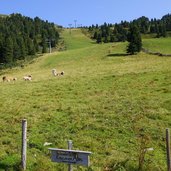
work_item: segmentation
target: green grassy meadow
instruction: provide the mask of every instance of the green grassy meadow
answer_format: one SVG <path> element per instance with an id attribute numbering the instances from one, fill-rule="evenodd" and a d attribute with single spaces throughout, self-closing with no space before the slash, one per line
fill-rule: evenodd
<path id="1" fill-rule="evenodd" d="M 128 56 L 125 54 L 127 43 L 96 44 L 82 34 L 80 30 L 74 29 L 69 34 L 69 30 L 65 30 L 62 35 L 67 46 L 66 51 L 52 53 L 36 59 L 23 68 L 17 68 L 1 71 L 1 77 L 5 75 L 19 78 L 16 82 L 4 82 L 0 81 L 0 145 L 1 149 L 0 154 L 0 171 L 11 170 L 20 170 L 21 132 L 21 119 L 27 119 L 28 127 L 27 171 L 66 171 L 68 166 L 66 164 L 52 163 L 50 160 L 50 154 L 48 148 L 52 147 L 59 148 L 67 148 L 67 140 L 73 140 L 73 149 L 87 151 L 91 151 L 90 161 L 91 165 L 88 168 L 80 166 L 74 166 L 74 170 L 83 171 L 133 171 L 140 170 L 139 160 L 145 155 L 145 159 L 141 170 L 148 171 L 166 171 L 165 128 L 171 128 L 171 57 L 161 57 L 146 54 L 142 52 L 136 55 Z M 143 41 L 145 47 L 166 53 L 169 53 L 169 43 L 171 39 L 152 39 Z M 65 76 L 52 77 L 51 71 L 54 67 L 59 71 L 65 71 Z M 30 82 L 25 81 L 21 78 L 27 74 L 31 74 L 34 79 Z M 51 142 L 52 146 L 44 146 L 44 142 Z M 152 152 L 147 149 L 153 148 Z"/>
<path id="2" fill-rule="evenodd" d="M 167 38 L 162 38 L 148 39 L 144 39 L 143 42 L 143 46 L 147 49 L 151 50 L 153 52 L 157 52 L 165 54 L 171 54 L 171 38 L 169 37 Z"/>

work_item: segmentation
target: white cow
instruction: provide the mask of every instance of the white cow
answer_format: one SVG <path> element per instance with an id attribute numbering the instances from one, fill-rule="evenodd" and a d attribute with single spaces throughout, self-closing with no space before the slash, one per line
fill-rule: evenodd
<path id="1" fill-rule="evenodd" d="M 57 76 L 57 72 L 56 69 L 52 69 L 52 74 L 53 76 Z"/>
<path id="2" fill-rule="evenodd" d="M 25 76 L 22 78 L 26 81 L 31 81 L 32 80 L 32 76 L 30 75 L 26 76 Z"/>
<path id="3" fill-rule="evenodd" d="M 58 71 L 58 73 L 56 69 L 52 69 L 52 75 L 55 76 L 63 76 L 64 75 L 64 71 Z"/>

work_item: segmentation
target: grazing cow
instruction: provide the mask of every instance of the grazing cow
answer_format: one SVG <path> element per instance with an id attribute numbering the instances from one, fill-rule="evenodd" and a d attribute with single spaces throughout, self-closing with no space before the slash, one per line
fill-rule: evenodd
<path id="1" fill-rule="evenodd" d="M 63 76 L 64 75 L 64 71 L 58 71 L 58 73 L 56 69 L 52 69 L 52 75 L 55 76 Z"/>
<path id="2" fill-rule="evenodd" d="M 17 78 L 15 77 L 12 78 L 12 77 L 3 76 L 2 81 L 3 79 L 3 82 L 7 81 L 5 82 L 17 81 Z"/>
<path id="3" fill-rule="evenodd" d="M 31 81 L 32 80 L 32 76 L 30 75 L 26 76 L 25 76 L 22 78 L 26 81 Z"/>
<path id="4" fill-rule="evenodd" d="M 59 73 L 57 74 L 63 76 L 64 75 L 64 71 L 62 71 Z"/>
<path id="5" fill-rule="evenodd" d="M 59 71 L 58 73 L 57 71 L 57 76 L 63 76 L 64 75 L 64 71 Z"/>
<path id="6" fill-rule="evenodd" d="M 4 81 L 2 82 L 6 81 L 6 78 L 8 77 L 4 76 L 3 76 L 2 80 Z"/>
<path id="7" fill-rule="evenodd" d="M 17 81 L 17 78 L 15 77 L 14 76 L 13 81 Z"/>
<path id="8" fill-rule="evenodd" d="M 57 72 L 56 69 L 52 69 L 52 74 L 53 76 L 57 76 Z"/>

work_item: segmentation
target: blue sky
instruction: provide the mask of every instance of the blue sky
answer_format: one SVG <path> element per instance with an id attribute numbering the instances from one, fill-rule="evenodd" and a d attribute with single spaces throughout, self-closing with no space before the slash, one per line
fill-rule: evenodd
<path id="1" fill-rule="evenodd" d="M 43 20 L 47 20 L 56 24 L 61 25 L 67 28 L 69 23 L 75 26 L 74 20 L 78 20 L 76 22 L 77 25 L 88 26 L 94 24 L 103 24 L 104 22 L 111 23 L 117 23 L 123 20 L 131 21 L 132 20 L 142 16 L 145 16 L 149 18 L 155 18 L 159 19 L 166 14 L 171 13 L 171 0 L 0 0 L 0 14 L 20 13 L 25 16 L 29 16 L 29 17 L 33 18 L 37 16 Z"/>

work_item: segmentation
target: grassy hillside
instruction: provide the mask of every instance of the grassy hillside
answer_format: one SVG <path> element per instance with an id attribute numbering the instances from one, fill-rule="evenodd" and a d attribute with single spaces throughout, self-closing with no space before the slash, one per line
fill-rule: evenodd
<path id="1" fill-rule="evenodd" d="M 147 49 L 152 51 L 153 52 L 159 52 L 165 54 L 171 54 L 171 47 L 170 49 L 171 42 L 171 38 L 169 37 L 167 38 L 160 38 L 148 39 L 144 39 L 143 42 L 143 47 Z"/>
<path id="2" fill-rule="evenodd" d="M 126 43 L 102 44 L 95 44 L 89 39 L 82 34 L 80 30 L 72 30 L 71 35 L 68 30 L 64 30 L 63 36 L 67 45 L 67 51 L 59 52 L 48 54 L 36 60 L 31 64 L 22 69 L 18 68 L 11 70 L 6 70 L 0 75 L 14 76 L 18 78 L 16 83 L 0 82 L 0 89 L 1 93 L 0 100 L 0 145 L 1 149 L 0 156 L 0 171 L 10 167 L 14 170 L 18 170 L 20 160 L 21 138 L 21 119 L 26 118 L 28 122 L 28 143 L 27 170 L 32 171 L 62 171 L 67 170 L 67 165 L 51 162 L 48 147 L 42 146 L 46 142 L 52 142 L 50 147 L 63 148 L 67 148 L 67 140 L 73 140 L 73 149 L 83 150 L 92 152 L 90 159 L 91 165 L 88 169 L 80 166 L 74 166 L 74 170 L 91 170 L 95 171 L 112 170 L 133 171 L 138 170 L 139 165 L 138 162 L 143 156 L 145 150 L 152 147 L 154 151 L 147 151 L 143 170 L 154 171 L 158 170 L 162 171 L 166 170 L 165 133 L 165 128 L 170 127 L 171 123 L 171 58 L 167 57 L 163 58 L 142 53 L 132 56 L 125 56 Z M 60 77 L 53 77 L 50 71 L 54 68 L 65 71 L 65 75 Z M 32 74 L 34 80 L 30 82 L 23 81 L 22 77 L 27 74 Z"/>

